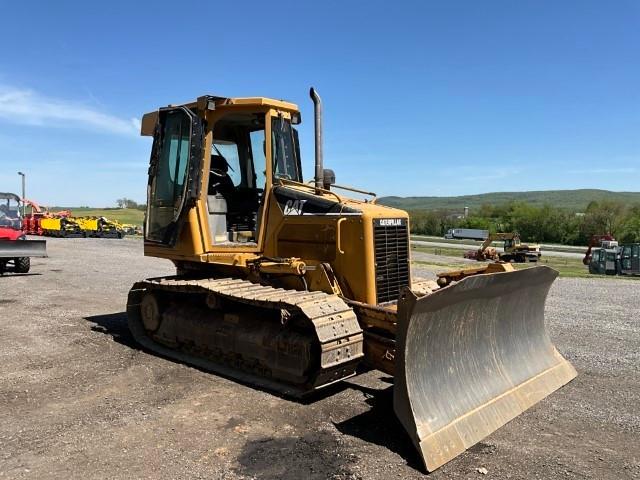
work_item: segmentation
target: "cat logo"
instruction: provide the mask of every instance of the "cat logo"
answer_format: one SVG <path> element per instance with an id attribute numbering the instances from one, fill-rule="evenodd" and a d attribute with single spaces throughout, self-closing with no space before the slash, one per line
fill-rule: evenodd
<path id="1" fill-rule="evenodd" d="M 387 227 L 391 227 L 404 226 L 404 224 L 403 219 L 399 218 L 395 219 L 391 218 L 382 218 L 384 219 L 379 219 L 377 222 L 379 226 Z"/>
<path id="2" fill-rule="evenodd" d="M 304 215 L 303 210 L 304 205 L 308 200 L 287 200 L 287 201 L 284 207 L 284 215 Z"/>

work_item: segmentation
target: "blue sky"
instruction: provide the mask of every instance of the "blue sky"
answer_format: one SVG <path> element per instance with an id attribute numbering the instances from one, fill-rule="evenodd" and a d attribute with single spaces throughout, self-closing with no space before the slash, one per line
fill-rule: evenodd
<path id="1" fill-rule="evenodd" d="M 266 96 L 298 102 L 302 110 L 301 140 L 306 179 L 313 171 L 312 109 L 307 90 L 313 84 L 323 97 L 325 108 L 325 164 L 336 171 L 338 183 L 362 187 L 384 195 L 454 195 L 498 191 L 591 188 L 639 191 L 640 164 L 640 3 L 635 1 L 425 1 L 407 2 L 371 1 L 313 2 L 182 2 L 5 2 L 0 44 L 0 190 L 19 190 L 18 169 L 28 173 L 27 196 L 46 204 L 108 206 L 123 195 L 144 202 L 150 139 L 137 136 L 140 115 L 166 104 L 189 100 L 207 92 L 227 96 Z"/>

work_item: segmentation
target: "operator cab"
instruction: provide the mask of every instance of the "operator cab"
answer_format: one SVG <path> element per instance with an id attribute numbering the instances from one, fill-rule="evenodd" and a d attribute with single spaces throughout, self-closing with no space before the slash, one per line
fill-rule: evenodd
<path id="1" fill-rule="evenodd" d="M 17 195 L 4 193 L 0 193 L 0 228 L 10 228 L 16 230 L 21 230 L 20 198 Z"/>
<path id="2" fill-rule="evenodd" d="M 596 248 L 592 250 L 592 254 L 589 266 L 589 272 L 593 274 L 597 274 L 616 275 L 618 272 L 618 248 L 602 248 Z"/>
<path id="3" fill-rule="evenodd" d="M 213 124 L 207 197 L 210 231 L 213 245 L 242 246 L 256 246 L 264 198 L 267 169 L 265 129 L 265 113 L 230 113 L 223 116 Z M 271 149 L 274 158 L 272 170 L 273 179 L 284 179 L 302 182 L 299 160 L 296 147 L 297 136 L 288 119 L 278 116 L 272 117 L 271 134 Z"/>
<path id="4" fill-rule="evenodd" d="M 263 198 L 265 183 L 265 116 L 260 113 L 230 113 L 219 120 L 213 125 L 207 194 L 210 230 L 213 244 L 242 243 L 255 243 L 257 231 L 258 215 Z"/>
<path id="5" fill-rule="evenodd" d="M 258 248 L 261 222 L 270 185 L 284 180 L 302 182 L 301 167 L 297 132 L 291 125 L 300 121 L 295 105 L 280 101 L 260 98 L 240 99 L 206 96 L 193 103 L 163 108 L 143 116 L 141 134 L 154 136 L 149 170 L 148 201 L 145 228 L 145 241 L 166 246 L 175 246 L 180 227 L 187 219 L 186 213 L 200 199 L 206 202 L 206 216 L 211 246 L 249 248 Z"/>
<path id="6" fill-rule="evenodd" d="M 511 250 L 519 243 L 519 239 L 516 237 L 512 237 L 514 238 L 505 238 L 503 248 L 505 252 L 507 252 Z"/>

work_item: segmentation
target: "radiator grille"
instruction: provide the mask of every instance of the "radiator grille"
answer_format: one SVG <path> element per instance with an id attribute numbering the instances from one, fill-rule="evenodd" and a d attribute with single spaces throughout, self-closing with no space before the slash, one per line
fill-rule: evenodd
<path id="1" fill-rule="evenodd" d="M 408 228 L 406 219 L 374 219 L 375 264 L 377 304 L 379 304 L 396 300 L 402 288 L 409 285 L 409 247 Z"/>

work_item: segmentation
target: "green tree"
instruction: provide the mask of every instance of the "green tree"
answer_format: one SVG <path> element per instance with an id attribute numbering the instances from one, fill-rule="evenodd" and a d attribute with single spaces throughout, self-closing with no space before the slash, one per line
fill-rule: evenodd
<path id="1" fill-rule="evenodd" d="M 621 202 L 613 201 L 603 201 L 599 202 L 593 201 L 588 205 L 584 220 L 584 230 L 587 235 L 610 234 L 614 236 L 618 233 L 623 223 L 624 219 L 625 206 Z"/>

